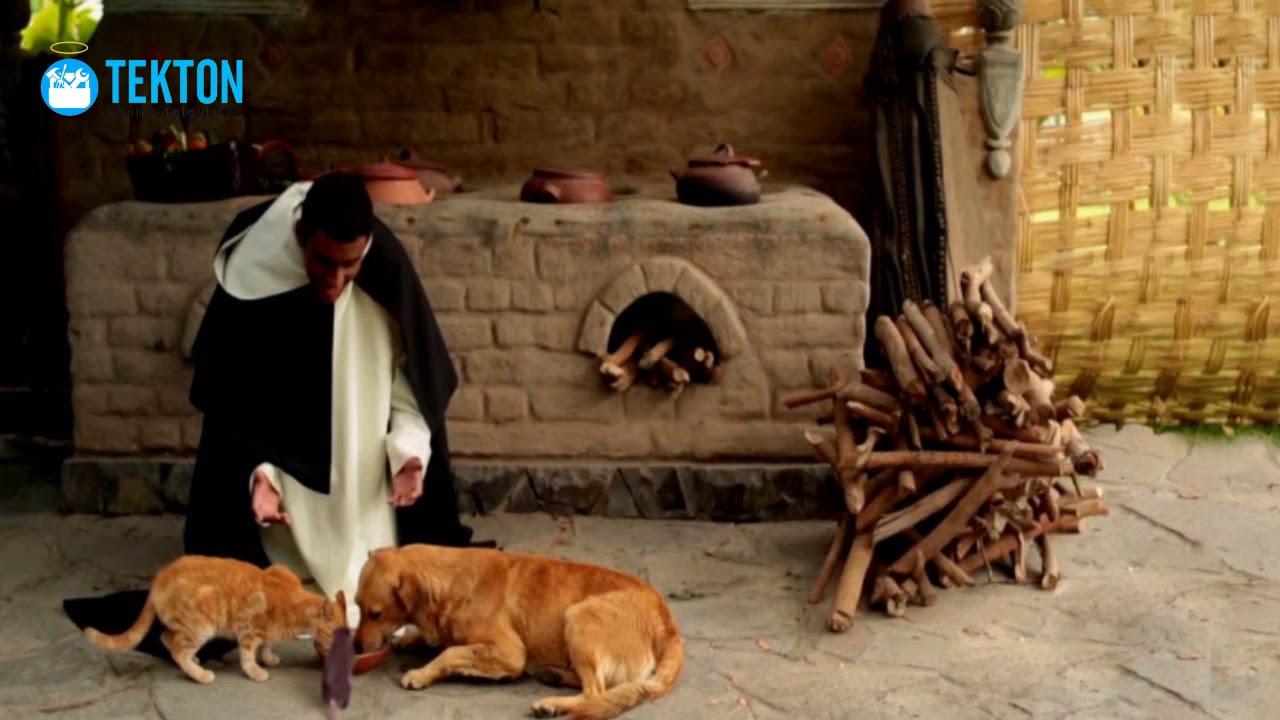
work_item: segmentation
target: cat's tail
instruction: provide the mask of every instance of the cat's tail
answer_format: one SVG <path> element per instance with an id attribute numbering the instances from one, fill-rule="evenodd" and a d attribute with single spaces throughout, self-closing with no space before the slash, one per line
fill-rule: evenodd
<path id="1" fill-rule="evenodd" d="M 86 627 L 84 631 L 87 638 L 96 646 L 105 650 L 114 651 L 123 651 L 135 649 L 144 639 L 157 617 L 156 611 L 151 598 L 149 596 L 139 617 L 129 629 L 119 635 L 109 635 L 91 627 Z"/>

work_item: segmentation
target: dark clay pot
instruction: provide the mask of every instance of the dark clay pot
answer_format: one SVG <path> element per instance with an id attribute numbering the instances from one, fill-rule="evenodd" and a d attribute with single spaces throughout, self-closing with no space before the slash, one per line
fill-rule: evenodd
<path id="1" fill-rule="evenodd" d="M 690 159 L 686 170 L 682 173 L 670 171 L 676 182 L 677 199 L 684 204 L 707 207 L 747 205 L 757 203 L 761 194 L 759 179 L 754 169 L 762 165 L 759 159 L 735 155 L 732 147 L 727 144 L 720 144 L 712 155 Z"/>
<path id="2" fill-rule="evenodd" d="M 593 172 L 544 169 L 534 169 L 532 176 L 521 187 L 520 200 L 526 202 L 552 204 L 575 204 L 608 203 L 613 200 L 612 192 L 602 174 Z"/>

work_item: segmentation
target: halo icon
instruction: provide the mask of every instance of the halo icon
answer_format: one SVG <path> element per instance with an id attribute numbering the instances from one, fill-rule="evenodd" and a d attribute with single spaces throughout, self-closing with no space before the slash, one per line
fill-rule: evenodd
<path id="1" fill-rule="evenodd" d="M 71 55 L 80 54 L 88 50 L 87 44 L 74 41 L 61 41 L 51 45 L 50 50 L 55 53 L 63 55 Z M 67 50 L 59 49 L 59 46 L 72 46 L 72 49 Z"/>

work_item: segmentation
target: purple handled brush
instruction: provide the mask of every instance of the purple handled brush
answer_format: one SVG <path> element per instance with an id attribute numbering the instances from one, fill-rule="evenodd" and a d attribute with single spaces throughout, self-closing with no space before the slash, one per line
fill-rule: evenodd
<path id="1" fill-rule="evenodd" d="M 340 709 L 347 709 L 350 699 L 355 656 L 352 634 L 348 628 L 342 627 L 335 631 L 332 646 L 325 656 L 322 686 L 322 698 L 326 705 L 327 716 L 329 720 L 337 720 Z"/>

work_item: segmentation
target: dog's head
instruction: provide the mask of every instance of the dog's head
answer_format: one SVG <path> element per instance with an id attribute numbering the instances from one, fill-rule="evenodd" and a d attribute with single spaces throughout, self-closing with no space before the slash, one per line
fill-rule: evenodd
<path id="1" fill-rule="evenodd" d="M 344 591 L 339 590 L 333 600 L 326 600 L 311 611 L 314 624 L 314 640 L 326 653 L 332 645 L 335 632 L 340 628 L 348 627 L 347 605 Z"/>
<path id="2" fill-rule="evenodd" d="M 415 615 L 429 606 L 434 595 L 430 577 L 426 569 L 412 566 L 402 548 L 384 548 L 371 552 L 362 570 L 356 597 L 356 602 L 360 612 L 360 622 L 355 635 L 356 648 L 361 652 L 370 652 L 378 649 L 388 642 L 395 631 L 408 624 L 415 622 Z M 429 628 L 419 628 L 425 635 Z"/>

